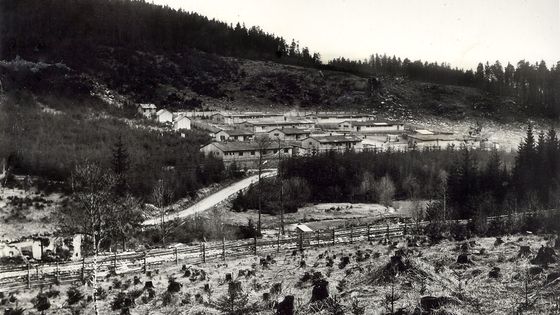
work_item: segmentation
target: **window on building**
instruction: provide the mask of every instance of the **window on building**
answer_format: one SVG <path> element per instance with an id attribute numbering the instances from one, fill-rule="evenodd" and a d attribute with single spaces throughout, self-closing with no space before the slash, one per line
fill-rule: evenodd
<path id="1" fill-rule="evenodd" d="M 275 154 L 278 153 L 278 150 L 273 150 L 274 155 Z"/>
<path id="2" fill-rule="evenodd" d="M 284 151 L 284 153 L 289 153 L 289 149 L 285 148 Z"/>
<path id="3" fill-rule="evenodd" d="M 251 155 L 255 155 L 255 151 L 251 151 Z"/>
<path id="4" fill-rule="evenodd" d="M 239 156 L 243 156 L 243 152 L 239 152 Z"/>

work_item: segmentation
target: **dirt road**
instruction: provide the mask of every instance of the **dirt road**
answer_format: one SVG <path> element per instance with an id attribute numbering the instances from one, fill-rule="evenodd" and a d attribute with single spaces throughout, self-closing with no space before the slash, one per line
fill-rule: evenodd
<path id="1" fill-rule="evenodd" d="M 213 207 L 223 201 L 254 183 L 258 182 L 258 175 L 254 175 L 241 180 L 205 198 L 193 205 L 183 210 L 166 216 L 165 221 L 173 220 L 179 218 L 183 218 L 193 214 L 207 210 Z M 159 218 L 153 218 L 143 222 L 144 226 L 159 224 L 161 219 Z M 271 177 L 276 175 L 278 171 L 274 170 L 273 171 L 269 171 L 261 173 L 261 178 Z"/>

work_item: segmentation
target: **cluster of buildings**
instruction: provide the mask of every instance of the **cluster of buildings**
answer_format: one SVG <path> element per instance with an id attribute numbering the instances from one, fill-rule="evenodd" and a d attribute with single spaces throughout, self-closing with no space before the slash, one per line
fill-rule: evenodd
<path id="1" fill-rule="evenodd" d="M 236 163 L 240 167 L 254 168 L 258 162 L 264 159 L 272 161 L 285 157 L 313 155 L 331 151 L 381 151 L 434 150 L 465 147 L 488 149 L 497 149 L 497 144 L 476 137 L 416 128 L 397 121 L 382 121 L 371 115 L 359 113 L 333 112 L 305 112 L 291 111 L 284 113 L 196 111 L 175 113 L 162 109 L 158 110 L 154 104 L 139 104 L 139 110 L 142 114 L 159 122 L 170 126 L 175 130 L 195 128 L 205 130 L 213 140 L 199 150 L 204 154 L 221 158 L 226 166 Z M 269 138 L 271 141 L 258 141 L 261 137 Z"/>
<path id="2" fill-rule="evenodd" d="M 292 111 L 284 114 L 255 112 L 239 113 L 227 113 L 223 112 L 207 113 L 204 119 L 197 127 L 207 130 L 214 142 L 200 148 L 202 153 L 222 158 L 226 166 L 235 163 L 240 167 L 254 168 L 257 162 L 262 161 L 261 154 L 268 160 L 275 160 L 288 156 L 303 156 L 319 154 L 330 151 L 382 151 L 433 150 L 464 147 L 494 149 L 497 145 L 476 137 L 414 128 L 397 121 L 380 121 L 371 115 L 355 113 L 296 113 Z M 269 139 L 268 144 L 265 148 L 258 139 L 264 137 Z"/>
<path id="3" fill-rule="evenodd" d="M 190 130 L 192 127 L 192 119 L 188 117 L 182 113 L 176 113 L 169 111 L 166 109 L 160 109 L 158 110 L 155 104 L 145 103 L 147 104 L 138 104 L 137 109 L 140 114 L 149 119 L 153 119 L 160 123 L 170 126 L 175 130 Z"/>

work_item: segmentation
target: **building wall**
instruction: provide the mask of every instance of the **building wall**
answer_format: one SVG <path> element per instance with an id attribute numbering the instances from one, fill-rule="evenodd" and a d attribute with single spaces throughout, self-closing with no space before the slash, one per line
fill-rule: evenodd
<path id="1" fill-rule="evenodd" d="M 356 126 L 354 127 L 355 131 L 360 132 L 385 132 L 402 131 L 404 128 L 403 129 L 401 125 L 390 125 L 386 126 Z"/>
<path id="2" fill-rule="evenodd" d="M 345 142 L 333 143 L 322 143 L 312 138 L 302 140 L 302 147 L 304 151 L 308 154 L 319 153 L 329 151 L 336 151 L 343 152 L 347 150 L 358 150 L 358 151 L 362 149 L 362 145 L 359 143 L 357 144 L 353 142 L 343 143 Z"/>
<path id="3" fill-rule="evenodd" d="M 140 107 L 138 107 L 138 112 L 142 114 L 144 116 L 148 118 L 151 118 L 156 114 L 157 110 L 155 109 L 144 109 Z"/>
<path id="4" fill-rule="evenodd" d="M 190 119 L 186 118 L 181 118 L 183 119 L 175 120 L 173 128 L 176 130 L 183 129 L 190 130 L 191 128 L 191 123 Z"/>
<path id="5" fill-rule="evenodd" d="M 157 121 L 161 123 L 165 123 L 172 122 L 173 118 L 173 114 L 170 112 L 163 112 L 163 113 L 157 116 Z"/>

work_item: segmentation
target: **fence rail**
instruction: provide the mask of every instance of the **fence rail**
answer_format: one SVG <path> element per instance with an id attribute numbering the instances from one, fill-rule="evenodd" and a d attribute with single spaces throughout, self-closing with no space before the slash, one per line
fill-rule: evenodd
<path id="1" fill-rule="evenodd" d="M 291 233 L 285 236 L 279 235 L 275 238 L 266 239 L 226 240 L 211 242 L 165 249 L 156 249 L 149 251 L 116 254 L 98 257 L 97 262 L 97 275 L 102 277 L 111 272 L 125 273 L 141 271 L 145 272 L 167 263 L 195 265 L 208 262 L 225 261 L 230 259 L 254 255 L 263 255 L 281 251 L 359 242 L 403 237 L 417 226 L 425 227 L 430 222 L 424 221 L 415 224 L 409 223 L 390 225 L 364 225 L 345 228 L 323 230 L 301 234 Z M 6 289 L 10 290 L 34 287 L 56 283 L 66 283 L 78 281 L 87 281 L 92 276 L 94 267 L 94 260 L 90 257 L 78 261 L 59 263 L 44 263 L 21 265 L 10 265 L 0 266 L 0 290 Z M 486 221 L 502 220 L 521 217 L 535 212 L 488 217 Z M 539 214 L 557 212 L 559 209 L 538 211 Z M 465 223 L 468 221 L 454 221 L 453 222 Z"/>

